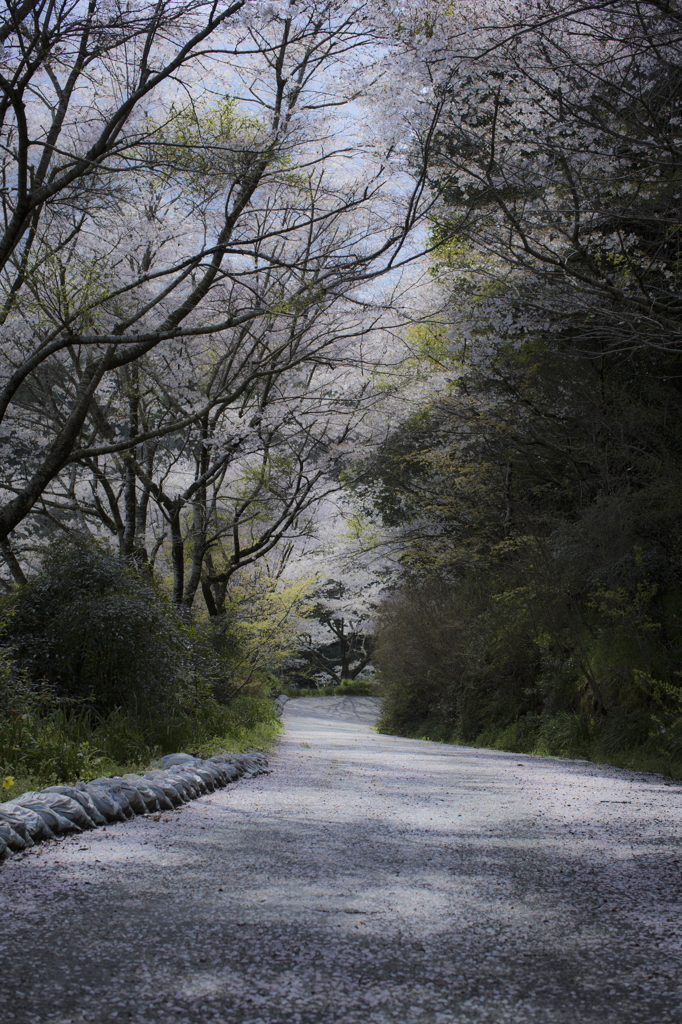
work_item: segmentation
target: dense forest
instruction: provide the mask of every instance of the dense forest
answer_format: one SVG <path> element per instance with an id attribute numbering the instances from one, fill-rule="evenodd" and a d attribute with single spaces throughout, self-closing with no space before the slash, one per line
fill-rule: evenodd
<path id="1" fill-rule="evenodd" d="M 366 0 L 100 2 L 81 5 L 12 0 L 0 26 L 1 229 L 0 518 L 1 587 L 0 772 L 8 779 L 72 778 L 148 758 L 160 750 L 269 740 L 278 729 L 269 696 L 288 682 L 346 686 L 377 669 L 385 731 L 682 771 L 681 351 L 682 10 L 677 2 L 619 0 L 570 6 L 563 0 L 498 4 Z"/>
<path id="2" fill-rule="evenodd" d="M 404 535 L 403 584 L 380 611 L 376 660 L 386 680 L 385 728 L 529 751 L 628 759 L 669 767 L 682 761 L 681 497 L 680 215 L 682 192 L 682 13 L 675 4 L 625 2 L 569 10 L 560 3 L 533 5 L 531 19 L 468 35 L 447 30 L 447 12 L 421 58 L 425 81 L 431 71 L 435 111 L 428 181 L 440 200 L 432 222 L 432 272 L 446 296 L 446 306 L 416 337 L 417 358 L 440 373 L 440 385 L 365 462 L 361 490 Z"/>

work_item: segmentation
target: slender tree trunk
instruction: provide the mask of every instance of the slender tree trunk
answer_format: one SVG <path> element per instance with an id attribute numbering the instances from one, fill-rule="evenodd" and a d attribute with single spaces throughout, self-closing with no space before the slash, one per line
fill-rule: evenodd
<path id="1" fill-rule="evenodd" d="M 181 609 L 183 600 L 184 588 L 184 547 L 180 519 L 180 504 L 176 502 L 174 508 L 169 517 L 171 534 L 171 558 L 173 574 L 173 600 L 177 608 Z"/>
<path id="2" fill-rule="evenodd" d="M 184 590 L 182 602 L 183 610 L 187 613 L 191 612 L 192 605 L 201 581 L 202 572 L 206 550 L 206 536 L 205 509 L 198 502 L 194 502 L 193 520 L 194 518 L 192 557 L 187 582 Z"/>
<path id="3" fill-rule="evenodd" d="M 505 476 L 505 507 L 504 530 L 505 537 L 510 536 L 512 525 L 512 489 L 513 473 L 511 460 L 508 459 Z"/>
<path id="4" fill-rule="evenodd" d="M 219 582 L 212 581 L 211 578 L 215 573 L 213 562 L 210 550 L 207 550 L 204 560 L 207 572 L 207 578 L 202 581 L 202 593 L 210 616 L 219 616 L 225 614 L 225 603 L 227 584 Z"/>
<path id="5" fill-rule="evenodd" d="M 121 555 L 127 561 L 132 561 L 135 548 L 137 521 L 137 504 L 136 477 L 132 460 L 137 456 L 134 448 L 124 462 L 124 530 L 121 549 Z M 128 391 L 128 429 L 130 439 L 135 438 L 139 432 L 139 367 L 133 363 L 129 368 L 125 368 L 123 374 L 124 384 Z"/>
<path id="6" fill-rule="evenodd" d="M 0 510 L 0 540 L 7 538 L 9 534 L 29 513 L 48 485 L 67 464 L 74 445 L 87 418 L 95 392 L 112 361 L 115 349 L 112 344 L 100 357 L 89 364 L 83 373 L 69 415 L 54 440 L 40 466 L 19 493 Z"/>
<path id="7" fill-rule="evenodd" d="M 354 680 L 363 670 L 369 663 L 371 659 L 371 654 L 365 654 L 362 658 L 353 668 L 348 670 L 348 674 L 347 678 Z"/>
<path id="8" fill-rule="evenodd" d="M 201 585 L 202 593 L 210 617 L 217 617 L 218 613 L 217 606 L 212 591 L 211 586 L 206 580 L 202 580 Z"/>
<path id="9" fill-rule="evenodd" d="M 207 487 L 204 481 L 198 489 L 193 500 L 193 519 L 192 530 L 193 536 L 192 559 L 188 578 L 183 595 L 183 610 L 186 615 L 190 613 L 197 591 L 201 582 L 202 573 L 207 546 L 208 511 L 207 504 Z M 199 450 L 196 461 L 197 469 L 197 479 L 201 481 L 209 470 L 210 460 L 210 452 L 207 444 L 209 430 L 208 415 L 203 418 Z"/>
<path id="10" fill-rule="evenodd" d="M 348 678 L 349 664 L 349 649 L 348 638 L 345 631 L 345 623 L 343 619 L 338 620 L 337 634 L 340 644 L 341 661 L 340 676 L 340 682 Z"/>
<path id="11" fill-rule="evenodd" d="M 7 538 L 3 538 L 0 542 L 0 549 L 14 581 L 20 585 L 26 584 L 27 580 L 19 562 L 16 557 Z"/>
<path id="12" fill-rule="evenodd" d="M 138 480 L 138 491 L 135 534 L 136 538 L 136 557 L 140 566 L 148 564 L 149 560 L 149 555 L 147 547 L 147 522 L 148 508 L 151 491 L 148 484 Z M 143 444 L 143 460 L 145 472 L 147 479 L 151 479 L 153 475 L 156 446 L 153 442 L 148 441 Z"/>

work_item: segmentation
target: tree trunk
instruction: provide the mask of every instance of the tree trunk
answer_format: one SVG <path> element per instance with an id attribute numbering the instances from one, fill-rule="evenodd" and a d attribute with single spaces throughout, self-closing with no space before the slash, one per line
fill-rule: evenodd
<path id="1" fill-rule="evenodd" d="M 93 360 L 86 368 L 81 379 L 68 417 L 59 431 L 40 466 L 19 493 L 0 510 L 0 540 L 7 538 L 9 534 L 29 513 L 48 485 L 66 465 L 81 430 L 87 418 L 96 389 L 110 365 L 115 349 L 111 344 L 98 360 Z"/>
<path id="2" fill-rule="evenodd" d="M 139 567 L 147 566 L 149 562 L 149 553 L 147 549 L 147 522 L 148 508 L 151 491 L 149 484 L 138 479 L 138 491 L 136 515 L 135 542 L 135 548 L 134 557 Z M 156 446 L 152 441 L 148 441 L 143 444 L 142 455 L 146 478 L 151 480 L 154 468 L 154 457 L 156 450 Z"/>
<path id="3" fill-rule="evenodd" d="M 27 580 L 7 538 L 0 539 L 0 549 L 14 581 L 20 585 L 26 584 Z"/>
<path id="4" fill-rule="evenodd" d="M 183 596 L 183 610 L 186 615 L 190 613 L 201 579 L 205 556 L 207 549 L 208 512 L 207 503 L 207 486 L 203 481 L 195 494 L 193 500 L 193 514 L 192 531 L 193 537 L 192 560 L 189 575 Z M 202 422 L 201 439 L 198 453 L 196 457 L 196 480 L 204 481 L 210 466 L 210 453 L 207 443 L 209 430 L 208 415 L 205 415 Z"/>
<path id="5" fill-rule="evenodd" d="M 129 562 L 133 560 L 135 547 L 137 522 L 137 504 L 136 477 L 132 460 L 137 456 L 134 448 L 124 462 L 124 529 L 121 548 L 121 554 L 124 559 Z M 130 439 L 135 438 L 139 432 L 139 366 L 133 364 L 124 371 L 123 378 L 124 384 L 128 390 L 128 429 Z"/>
<path id="6" fill-rule="evenodd" d="M 179 611 L 182 607 L 184 590 L 184 544 L 180 521 L 180 504 L 176 502 L 169 518 L 171 534 L 171 558 L 173 574 L 173 601 Z"/>

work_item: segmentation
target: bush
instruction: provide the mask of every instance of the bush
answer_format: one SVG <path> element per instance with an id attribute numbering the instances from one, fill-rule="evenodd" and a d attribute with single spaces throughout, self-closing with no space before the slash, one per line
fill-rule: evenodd
<path id="1" fill-rule="evenodd" d="M 380 675 L 383 699 L 380 727 L 393 732 L 409 731 L 440 717 L 449 718 L 452 730 L 458 685 L 465 667 L 463 652 L 463 624 L 469 616 L 460 614 L 463 609 L 457 608 L 446 588 L 435 584 L 412 590 L 405 590 L 383 604 L 376 629 L 374 660 Z"/>
<path id="2" fill-rule="evenodd" d="M 679 590 L 676 581 L 666 589 L 636 580 L 632 587 L 606 587 L 593 577 L 571 592 L 561 587 L 565 574 L 559 551 L 554 559 L 555 589 L 548 587 L 545 574 L 515 553 L 516 562 L 494 567 L 476 587 L 464 577 L 459 584 L 408 585 L 383 604 L 377 624 L 374 658 L 380 674 L 384 699 L 379 724 L 380 731 L 530 753 L 652 765 L 678 773 L 682 762 L 682 689 L 679 672 L 680 630 L 676 614 L 668 614 L 663 600 Z M 521 587 L 515 585 L 523 573 L 534 585 Z M 581 602 L 580 614 L 574 614 L 578 598 Z"/>
<path id="3" fill-rule="evenodd" d="M 355 679 L 343 679 L 336 689 L 336 692 L 340 695 L 375 696 L 378 695 L 377 688 L 377 684 L 369 680 L 359 678 Z"/>
<path id="4" fill-rule="evenodd" d="M 521 603 L 491 603 L 490 594 L 479 584 L 464 579 L 459 587 L 433 583 L 407 587 L 382 604 L 376 627 L 374 658 L 381 680 L 383 700 L 380 728 L 388 732 L 413 734 L 416 729 L 440 740 L 455 735 L 470 742 L 484 729 L 508 724 L 521 714 L 536 711 L 537 697 L 536 676 L 539 651 L 534 647 L 528 617 Z"/>
<path id="5" fill-rule="evenodd" d="M 36 686 L 48 685 L 57 697 L 88 701 L 99 713 L 121 708 L 140 714 L 150 714 L 182 701 L 191 679 L 191 645 L 187 631 L 150 576 L 127 567 L 104 546 L 81 534 L 56 543 L 50 548 L 36 577 L 4 600 L 4 605 L 13 607 L 6 633 L 20 667 Z"/>
<path id="6" fill-rule="evenodd" d="M 54 544 L 35 578 L 5 599 L 4 648 L 0 646 L 0 778 L 5 778 L 3 799 L 11 799 L 25 789 L 146 767 L 161 754 L 182 750 L 200 755 L 270 745 L 281 727 L 272 702 L 257 695 L 257 683 L 233 698 L 221 675 L 222 661 L 209 637 L 180 620 L 150 577 L 124 566 L 107 548 L 82 535 Z"/>

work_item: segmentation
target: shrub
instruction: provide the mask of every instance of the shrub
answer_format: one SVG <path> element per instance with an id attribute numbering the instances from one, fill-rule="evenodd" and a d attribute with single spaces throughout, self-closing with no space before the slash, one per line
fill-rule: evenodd
<path id="1" fill-rule="evenodd" d="M 15 778 L 3 797 L 8 800 L 26 788 L 114 773 L 125 767 L 148 765 L 157 755 L 184 749 L 198 754 L 270 744 L 281 727 L 271 701 L 258 696 L 257 680 L 238 696 L 228 693 L 221 675 L 222 660 L 205 633 L 181 621 L 151 578 L 126 567 L 102 545 L 78 535 L 53 546 L 35 578 L 5 599 L 5 647 L 0 649 L 0 777 Z"/>
<path id="2" fill-rule="evenodd" d="M 4 600 L 14 606 L 7 628 L 7 639 L 12 645 L 21 668 L 38 686 L 47 683 L 58 697 L 89 701 L 100 713 L 119 707 L 142 713 L 155 711 L 181 700 L 191 674 L 189 661 L 190 647 L 187 631 L 150 577 L 126 566 L 104 546 L 80 534 L 54 544 L 46 555 L 40 571 L 31 581 Z"/>
<path id="3" fill-rule="evenodd" d="M 377 696 L 377 684 L 370 680 L 359 678 L 355 679 L 343 679 L 336 689 L 336 692 L 340 695 Z"/>

